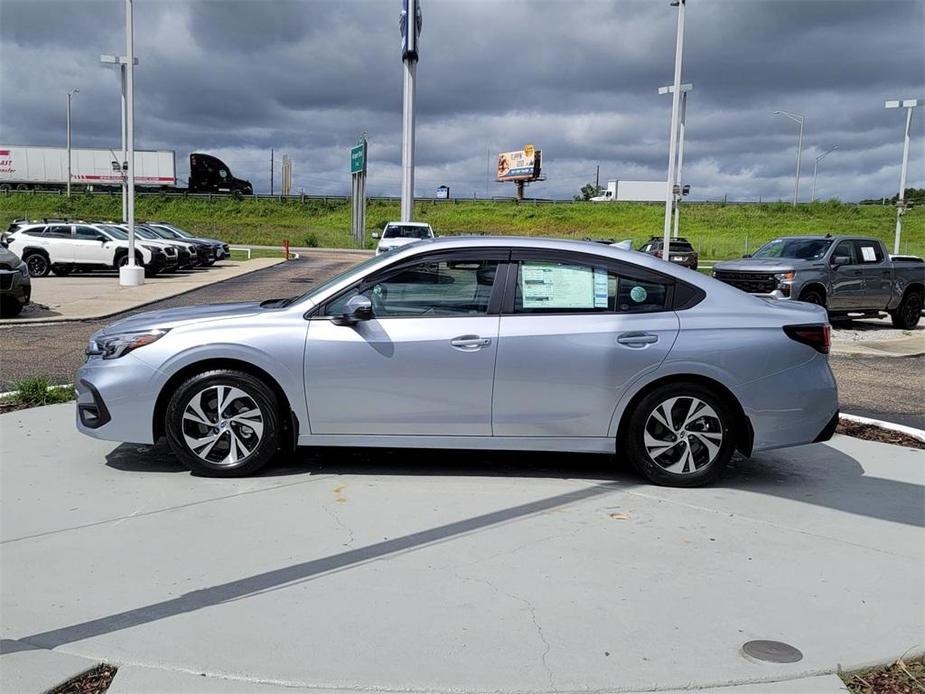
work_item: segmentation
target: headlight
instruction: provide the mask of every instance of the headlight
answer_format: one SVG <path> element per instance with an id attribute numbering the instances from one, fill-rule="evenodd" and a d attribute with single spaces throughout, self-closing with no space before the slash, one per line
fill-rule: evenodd
<path id="1" fill-rule="evenodd" d="M 145 244 L 141 244 L 141 247 L 147 250 L 153 254 L 162 254 L 165 252 L 161 248 Z"/>
<path id="2" fill-rule="evenodd" d="M 167 330 L 157 329 L 155 330 L 107 335 L 91 341 L 87 351 L 88 355 L 98 355 L 105 359 L 116 359 L 134 350 L 152 343 L 158 340 L 166 334 Z"/>
<path id="3" fill-rule="evenodd" d="M 27 265 L 24 262 L 19 265 L 17 269 L 24 278 L 28 278 L 29 274 Z"/>
<path id="4" fill-rule="evenodd" d="M 776 273 L 774 276 L 779 282 L 793 280 L 795 277 L 795 271 L 790 271 L 782 273 Z"/>

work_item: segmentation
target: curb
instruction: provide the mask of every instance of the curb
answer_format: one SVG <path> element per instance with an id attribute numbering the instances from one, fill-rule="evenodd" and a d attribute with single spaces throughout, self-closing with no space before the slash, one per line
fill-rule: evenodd
<path id="1" fill-rule="evenodd" d="M 174 294 L 145 301 L 139 304 L 102 314 L 42 319 L 6 319 L 10 322 L 0 323 L 0 330 L 21 326 L 40 325 L 52 325 L 64 323 L 92 321 L 108 318 L 153 304 L 187 294 L 206 287 L 217 285 L 229 280 L 247 276 L 254 273 L 269 269 L 285 262 L 281 257 L 278 263 L 259 268 L 255 268 L 228 278 L 199 286 L 185 289 Z"/>
<path id="2" fill-rule="evenodd" d="M 855 415 L 840 413 L 840 420 L 866 425 L 873 426 L 890 431 L 904 434 L 925 443 L 925 430 L 919 429 L 913 427 Z"/>

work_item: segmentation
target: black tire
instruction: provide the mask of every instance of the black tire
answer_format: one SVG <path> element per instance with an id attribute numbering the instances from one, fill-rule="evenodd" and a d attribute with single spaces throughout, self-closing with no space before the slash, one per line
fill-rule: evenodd
<path id="1" fill-rule="evenodd" d="M 18 300 L 11 296 L 0 297 L 0 318 L 14 318 L 20 315 L 24 307 Z"/>
<path id="2" fill-rule="evenodd" d="M 250 475 L 262 468 L 272 459 L 278 450 L 280 429 L 277 397 L 272 390 L 254 376 L 240 371 L 221 369 L 208 371 L 192 377 L 179 386 L 170 398 L 166 412 L 165 430 L 169 445 L 180 462 L 195 474 L 214 477 L 238 477 Z M 223 412 L 218 412 L 218 398 L 220 394 L 227 398 L 233 396 L 226 388 L 236 389 L 243 394 L 227 400 Z M 229 412 L 237 412 L 237 417 L 242 417 L 241 412 L 259 410 L 259 422 L 256 415 L 242 421 L 227 416 Z M 199 411 L 206 416 L 208 424 L 200 423 L 194 402 L 198 401 Z M 205 440 L 204 445 L 194 448 L 186 438 Z"/>
<path id="3" fill-rule="evenodd" d="M 893 327 L 905 330 L 910 330 L 916 327 L 920 320 L 923 307 L 923 293 L 912 291 L 906 294 L 895 311 L 890 311 L 889 313 Z"/>
<path id="4" fill-rule="evenodd" d="M 808 289 L 801 294 L 799 300 L 805 302 L 825 307 L 826 305 L 825 298 L 821 291 L 814 289 Z"/>
<path id="5" fill-rule="evenodd" d="M 52 265 L 51 271 L 57 276 L 62 276 L 60 277 L 68 276 L 73 271 L 73 266 L 69 265 Z"/>
<path id="6" fill-rule="evenodd" d="M 144 273 L 146 278 L 153 278 L 158 274 L 158 270 L 157 270 L 147 265 L 144 269 Z"/>
<path id="7" fill-rule="evenodd" d="M 679 382 L 662 385 L 646 395 L 635 407 L 630 419 L 626 434 L 622 439 L 626 454 L 635 470 L 652 483 L 663 486 L 694 487 L 707 484 L 718 478 L 727 466 L 735 447 L 734 418 L 728 406 L 708 388 L 696 383 Z M 671 418 L 670 423 L 675 431 L 663 426 L 657 417 L 667 412 Z M 696 400 L 706 407 L 697 406 L 690 422 L 684 422 Z M 667 445 L 654 455 L 649 452 L 660 448 L 652 444 L 657 441 L 665 441 Z M 718 447 L 712 452 L 707 444 Z M 670 410 L 662 405 L 672 403 Z M 676 472 L 667 468 L 678 467 Z"/>
<path id="8" fill-rule="evenodd" d="M 23 259 L 27 266 L 30 276 L 38 278 L 45 277 L 49 274 L 51 267 L 48 257 L 44 253 L 38 252 L 27 252 Z"/>

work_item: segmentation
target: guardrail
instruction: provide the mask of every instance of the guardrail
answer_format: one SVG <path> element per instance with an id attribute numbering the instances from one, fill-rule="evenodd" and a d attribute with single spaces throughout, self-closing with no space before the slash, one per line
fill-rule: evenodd
<path id="1" fill-rule="evenodd" d="M 182 197 L 190 199 L 215 200 L 235 199 L 244 200 L 277 200 L 283 202 L 309 202 L 314 201 L 347 203 L 351 197 L 347 195 L 325 195 L 299 194 L 286 196 L 277 194 L 261 193 L 246 195 L 235 193 L 191 193 L 187 191 L 166 189 L 161 191 L 136 191 L 136 198 L 155 197 Z M 416 197 L 414 203 L 447 204 L 460 204 L 474 202 L 487 202 L 529 205 L 558 204 L 586 204 L 599 205 L 618 204 L 625 201 L 602 202 L 568 199 L 530 198 L 519 201 L 515 197 L 494 196 L 490 197 L 463 197 L 450 198 Z M 682 205 L 751 205 L 785 203 L 791 204 L 785 200 L 759 200 L 684 200 Z M 13 190 L 0 191 L 0 196 L 19 195 L 66 195 L 64 190 L 49 189 Z M 72 196 L 84 195 L 117 197 L 122 194 L 117 190 L 94 191 L 72 192 Z M 400 203 L 400 196 L 368 196 L 368 202 Z M 894 207 L 894 203 L 868 202 L 843 202 L 842 205 L 861 206 L 877 206 Z M 662 201 L 630 203 L 657 206 L 665 205 Z M 822 200 L 815 203 L 801 202 L 800 205 L 825 204 Z"/>

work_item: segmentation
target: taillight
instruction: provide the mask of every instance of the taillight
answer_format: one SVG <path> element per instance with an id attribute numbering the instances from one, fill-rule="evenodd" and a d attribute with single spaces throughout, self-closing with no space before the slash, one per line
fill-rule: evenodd
<path id="1" fill-rule="evenodd" d="M 798 325 L 784 326 L 783 330 L 791 339 L 809 346 L 824 354 L 828 354 L 830 350 L 831 340 L 831 327 L 827 324 L 816 324 L 812 325 Z"/>
<path id="2" fill-rule="evenodd" d="M 662 257 L 662 253 L 661 250 L 656 250 L 654 253 L 655 257 L 661 258 Z"/>

